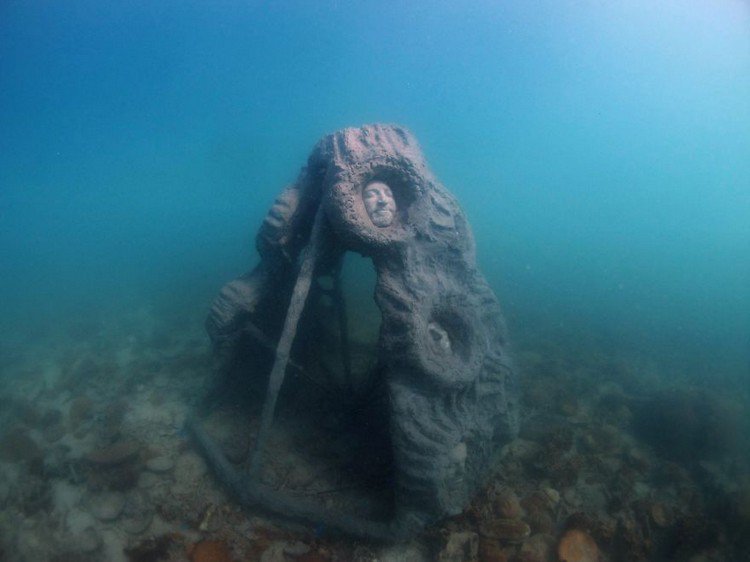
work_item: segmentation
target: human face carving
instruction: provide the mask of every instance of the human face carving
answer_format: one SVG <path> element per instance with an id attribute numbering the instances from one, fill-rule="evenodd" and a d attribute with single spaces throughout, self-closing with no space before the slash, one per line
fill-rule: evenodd
<path id="1" fill-rule="evenodd" d="M 435 322 L 430 322 L 428 325 L 428 333 L 432 340 L 432 343 L 435 349 L 444 354 L 451 354 L 452 348 L 450 338 L 446 330 L 441 326 Z"/>
<path id="2" fill-rule="evenodd" d="M 370 182 L 363 190 L 362 194 L 363 202 L 369 217 L 374 225 L 378 227 L 387 227 L 391 225 L 394 219 L 396 211 L 396 204 L 390 188 L 385 184 L 381 182 Z"/>

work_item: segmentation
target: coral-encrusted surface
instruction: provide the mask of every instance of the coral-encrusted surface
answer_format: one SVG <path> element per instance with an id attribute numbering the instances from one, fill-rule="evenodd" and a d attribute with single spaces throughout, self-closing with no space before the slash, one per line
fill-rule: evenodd
<path id="1" fill-rule="evenodd" d="M 519 376 L 511 357 L 500 303 L 476 264 L 475 243 L 468 221 L 454 196 L 431 174 L 415 138 L 401 126 L 377 124 L 340 130 L 318 141 L 297 181 L 280 194 L 256 236 L 262 260 L 254 270 L 228 284 L 219 294 L 206 324 L 219 355 L 234 368 L 251 347 L 249 340 L 288 341 L 291 333 L 296 339 L 291 359 L 313 379 L 324 379 L 317 357 L 336 343 L 324 333 L 342 331 L 340 353 L 346 366 L 340 378 L 350 387 L 353 379 L 346 323 L 326 322 L 322 301 L 332 298 L 339 319 L 344 309 L 334 290 L 342 282 L 337 270 L 348 252 L 356 252 L 370 259 L 376 274 L 374 297 L 381 314 L 376 365 L 369 374 L 375 384 L 370 392 L 363 392 L 362 403 L 380 408 L 370 420 L 374 432 L 385 434 L 381 441 L 361 436 L 372 457 L 390 457 L 393 516 L 382 521 L 363 520 L 361 527 L 346 526 L 346 521 L 360 520 L 361 513 L 319 513 L 318 521 L 335 516 L 327 524 L 353 534 L 398 536 L 462 511 L 485 479 L 493 454 L 518 433 Z M 198 428 L 196 437 L 222 480 L 233 487 L 238 500 L 258 503 L 258 494 L 251 491 L 254 482 L 244 481 L 214 454 L 208 435 Z M 305 294 L 307 319 L 289 326 L 287 314 L 301 294 Z M 268 379 L 269 368 L 247 366 L 239 376 L 247 384 Z M 388 208 L 386 221 L 377 217 L 375 203 L 367 203 L 368 186 L 376 185 L 382 208 Z M 305 266 L 294 267 L 301 260 L 316 260 L 304 285 L 295 284 Z M 310 409 L 313 405 L 307 393 L 300 393 L 297 408 Z M 320 282 L 333 276 L 333 294 Z M 289 502 L 283 502 L 284 508 L 268 507 L 289 513 Z M 299 256 L 299 247 L 306 245 L 307 251 Z M 327 409 L 340 407 L 334 401 Z"/>

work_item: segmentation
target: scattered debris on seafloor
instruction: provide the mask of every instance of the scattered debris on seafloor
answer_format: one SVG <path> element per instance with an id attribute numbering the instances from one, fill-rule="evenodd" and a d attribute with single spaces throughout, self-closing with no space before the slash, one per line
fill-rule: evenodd
<path id="1" fill-rule="evenodd" d="M 670 400 L 670 381 L 644 401 L 632 390 L 638 375 L 601 349 L 571 357 L 557 347 L 557 357 L 546 356 L 544 345 L 532 339 L 520 342 L 520 361 L 526 387 L 525 416 L 520 437 L 502 449 L 490 479 L 465 512 L 430 529 L 408 544 L 383 545 L 323 537 L 312 528 L 284 526 L 238 508 L 216 483 L 182 431 L 183 418 L 211 374 L 211 362 L 196 330 L 181 336 L 170 326 L 169 338 L 157 339 L 135 332 L 131 341 L 120 337 L 115 326 L 91 342 L 79 341 L 32 353 L 15 361 L 5 376 L 23 378 L 23 384 L 4 386 L 0 398 L 0 559 L 11 561 L 231 561 L 418 560 L 510 562 L 601 562 L 667 560 L 743 560 L 750 548 L 750 485 L 747 458 L 738 453 L 743 427 L 725 401 L 737 400 L 706 389 L 679 389 Z M 705 430 L 725 434 L 727 438 L 703 447 L 703 458 L 683 459 L 688 437 L 676 434 L 674 451 L 657 449 L 644 418 L 650 400 L 661 404 L 660 419 L 671 414 Z M 278 486 L 316 486 L 319 501 L 326 501 L 325 476 L 300 467 L 299 471 L 278 476 Z M 720 403 L 722 415 L 696 420 L 701 411 L 713 411 Z M 661 419 L 673 434 L 686 422 Z M 247 451 L 247 442 L 229 444 Z"/>

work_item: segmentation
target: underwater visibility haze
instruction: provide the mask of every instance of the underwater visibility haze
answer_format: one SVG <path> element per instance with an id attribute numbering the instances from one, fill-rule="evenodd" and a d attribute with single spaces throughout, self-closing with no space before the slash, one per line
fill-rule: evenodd
<path id="1" fill-rule="evenodd" d="M 750 553 L 750 103 L 750 3 L 740 0 L 569 2 L 565 1 L 267 2 L 27 2 L 3 0 L 0 11 L 0 559 L 17 560 L 352 560 L 746 560 Z M 203 323 L 221 286 L 259 264 L 254 238 L 281 189 L 296 181 L 316 141 L 337 130 L 377 123 L 398 124 L 414 134 L 432 172 L 459 202 L 476 241 L 477 265 L 502 307 L 521 388 L 520 434 L 500 447 L 482 489 L 464 512 L 396 545 L 333 536 L 244 509 L 213 476 L 182 427 L 189 412 L 200 409 L 229 460 L 242 467 L 260 422 L 251 395 L 263 399 L 270 361 L 256 383 L 223 381 Z M 270 442 L 269 487 L 301 494 L 342 513 L 352 500 L 342 489 L 392 500 L 387 453 L 372 462 L 383 474 L 362 469 L 362 437 L 348 428 L 370 417 L 353 384 L 334 393 L 342 411 L 316 414 L 313 431 L 299 420 L 293 376 L 308 376 L 291 365 Z M 345 370 L 370 381 L 381 318 L 373 298 L 376 278 L 369 260 L 351 253 L 342 267 L 353 363 Z"/>

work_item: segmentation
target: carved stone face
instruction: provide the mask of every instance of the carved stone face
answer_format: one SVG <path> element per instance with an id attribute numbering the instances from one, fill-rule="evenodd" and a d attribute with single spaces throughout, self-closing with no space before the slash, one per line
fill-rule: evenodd
<path id="1" fill-rule="evenodd" d="M 366 185 L 362 192 L 363 202 L 369 217 L 374 225 L 378 227 L 387 227 L 391 225 L 394 219 L 396 211 L 396 204 L 389 186 L 381 182 L 376 181 Z"/>
<path id="2" fill-rule="evenodd" d="M 436 351 L 440 354 L 451 354 L 452 348 L 450 338 L 446 330 L 441 326 L 435 322 L 430 322 L 428 325 L 428 333 L 431 338 L 431 342 Z"/>

